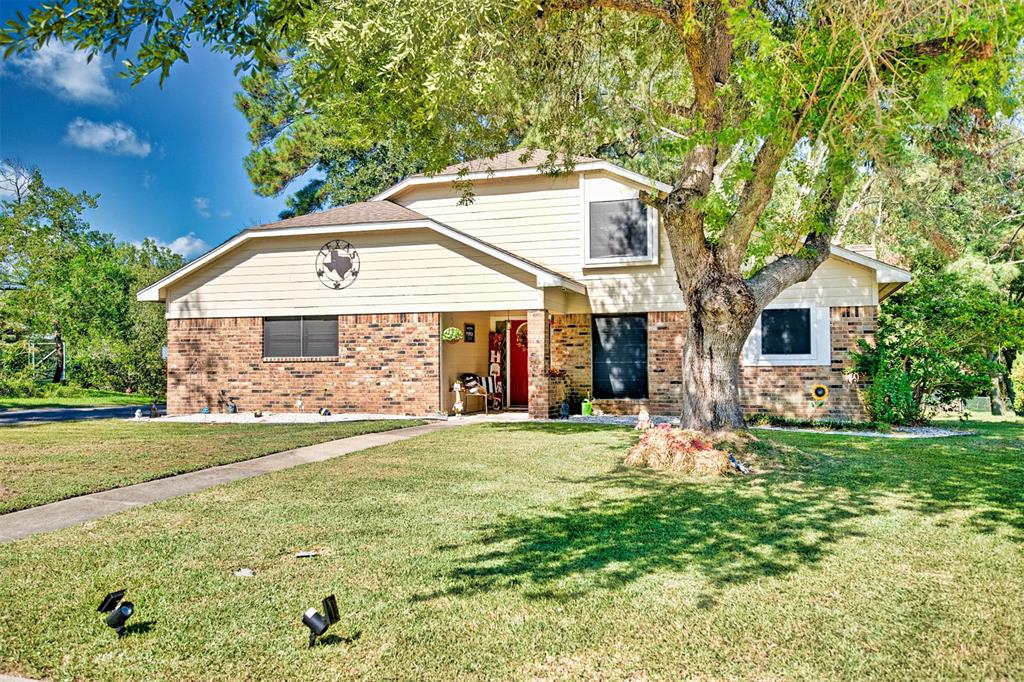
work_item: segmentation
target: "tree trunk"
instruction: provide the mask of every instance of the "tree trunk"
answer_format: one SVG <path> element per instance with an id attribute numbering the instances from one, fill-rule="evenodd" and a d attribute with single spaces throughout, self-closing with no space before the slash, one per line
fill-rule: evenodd
<path id="1" fill-rule="evenodd" d="M 750 289 L 742 279 L 713 270 L 687 298 L 689 325 L 682 349 L 682 398 L 680 425 L 684 428 L 710 432 L 741 429 L 745 426 L 739 398 L 739 356 L 756 319 L 758 310 Z"/>
<path id="2" fill-rule="evenodd" d="M 55 365 L 52 383 L 62 383 L 65 373 L 65 349 L 61 331 L 61 326 L 59 320 L 54 327 L 54 351 Z"/>

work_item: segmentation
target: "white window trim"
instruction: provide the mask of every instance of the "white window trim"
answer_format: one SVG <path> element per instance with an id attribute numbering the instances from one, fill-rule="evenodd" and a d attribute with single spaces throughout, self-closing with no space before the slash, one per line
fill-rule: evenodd
<path id="1" fill-rule="evenodd" d="M 584 259 L 583 264 L 585 268 L 591 268 L 644 265 L 657 265 L 659 260 L 659 218 L 658 211 L 650 206 L 646 206 L 647 214 L 647 236 L 650 253 L 642 256 L 592 257 L 590 251 L 590 203 L 595 202 L 639 199 L 639 190 L 627 196 L 591 196 L 588 191 L 586 173 L 580 173 L 580 188 L 582 211 Z"/>
<path id="2" fill-rule="evenodd" d="M 800 355 L 773 355 L 761 353 L 762 329 L 762 320 L 760 314 L 744 346 L 742 356 L 743 364 L 747 366 L 771 367 L 776 366 L 831 366 L 831 345 L 830 312 L 829 307 L 812 302 L 778 302 L 767 305 L 765 309 L 809 309 L 811 329 L 811 353 Z"/>

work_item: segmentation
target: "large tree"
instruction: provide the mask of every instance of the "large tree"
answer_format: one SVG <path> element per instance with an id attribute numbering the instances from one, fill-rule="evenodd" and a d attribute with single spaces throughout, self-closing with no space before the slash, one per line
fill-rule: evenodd
<path id="1" fill-rule="evenodd" d="M 163 77 L 193 39 L 204 41 L 261 70 L 287 65 L 304 103 L 320 122 L 367 146 L 382 140 L 408 151 L 430 173 L 455 160 L 502 152 L 514 142 L 565 154 L 549 159 L 548 169 L 571 166 L 571 155 L 612 148 L 617 161 L 670 183 L 669 193 L 650 192 L 644 198 L 661 212 L 691 324 L 683 348 L 682 424 L 708 430 L 742 426 L 737 384 L 740 349 L 761 310 L 788 286 L 807 279 L 826 258 L 846 188 L 863 166 L 899 163 L 906 143 L 970 98 L 985 109 L 1007 111 L 1014 106 L 1024 8 L 1015 1 L 707 0 L 344 0 L 318 4 L 303 0 L 212 0 L 182 5 L 158 0 L 45 4 L 6 30 L 3 38 L 18 49 L 31 49 L 54 37 L 87 49 L 136 49 L 127 67 L 138 79 L 158 69 Z M 783 176 L 798 180 L 797 207 L 772 207 L 775 186 Z"/>

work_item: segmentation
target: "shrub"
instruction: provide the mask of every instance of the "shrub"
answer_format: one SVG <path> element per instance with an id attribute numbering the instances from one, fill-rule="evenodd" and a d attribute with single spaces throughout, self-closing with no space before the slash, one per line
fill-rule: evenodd
<path id="1" fill-rule="evenodd" d="M 681 429 L 665 424 L 660 424 L 645 431 L 637 444 L 631 448 L 625 459 L 626 464 L 632 466 L 645 466 L 656 469 L 694 473 L 702 475 L 721 475 L 731 470 L 727 454 L 715 448 L 712 442 L 703 437 L 699 432 Z"/>
<path id="2" fill-rule="evenodd" d="M 891 432 L 890 424 L 886 423 L 822 418 L 824 419 L 796 418 L 766 413 L 755 413 L 746 419 L 749 426 L 770 426 L 800 428 L 813 428 L 833 430 L 849 430 Z"/>
<path id="3" fill-rule="evenodd" d="M 1013 364 L 1010 376 L 1014 393 L 1014 402 L 1013 407 L 1015 412 L 1019 415 L 1024 416 L 1024 352 L 1018 352 Z"/>

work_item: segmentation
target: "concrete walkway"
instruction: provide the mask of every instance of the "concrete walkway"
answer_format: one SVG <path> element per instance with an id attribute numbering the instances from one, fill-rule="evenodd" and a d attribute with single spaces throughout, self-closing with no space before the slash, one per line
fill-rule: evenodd
<path id="1" fill-rule="evenodd" d="M 90 407 L 72 408 L 48 408 L 10 409 L 0 410 L 0 425 L 6 425 L 22 423 L 51 422 L 116 418 L 131 418 L 137 409 L 142 409 L 144 414 L 148 414 L 149 405 L 134 405 L 128 406 Z M 159 405 L 161 412 L 166 409 L 164 405 Z"/>
<path id="2" fill-rule="evenodd" d="M 385 445 L 443 429 L 485 421 L 470 417 L 459 420 L 440 421 L 384 432 L 366 434 L 276 453 L 256 458 L 124 487 L 77 497 L 19 511 L 0 516 L 0 543 L 7 542 L 83 523 L 139 506 L 201 491 L 213 486 L 290 468 L 306 463 L 322 461 L 376 446 Z"/>

